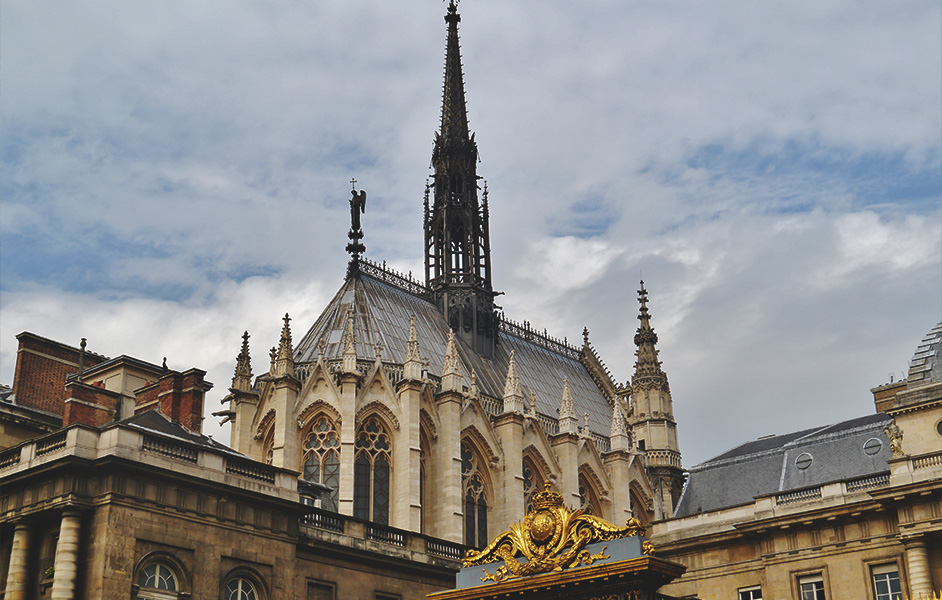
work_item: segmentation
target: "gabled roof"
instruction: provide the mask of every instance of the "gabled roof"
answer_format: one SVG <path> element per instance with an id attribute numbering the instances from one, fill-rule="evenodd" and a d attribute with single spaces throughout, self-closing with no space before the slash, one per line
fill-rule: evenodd
<path id="1" fill-rule="evenodd" d="M 745 443 L 689 470 L 688 480 L 674 515 L 683 516 L 726 508 L 752 502 L 756 497 L 816 486 L 831 482 L 871 476 L 889 471 L 888 460 L 892 455 L 883 427 L 892 419 L 885 414 L 879 413 L 828 425 L 777 436 L 770 436 Z M 883 444 L 875 453 L 869 453 L 863 448 L 870 438 L 875 438 Z M 806 466 L 796 460 L 805 453 L 811 456 L 811 464 Z"/>
<path id="2" fill-rule="evenodd" d="M 336 360 L 342 357 L 347 310 L 354 310 L 356 348 L 358 360 L 374 360 L 377 341 L 382 345 L 382 361 L 401 365 L 405 360 L 411 317 L 415 315 L 417 335 L 421 355 L 428 358 L 430 376 L 441 377 L 449 329 L 442 314 L 421 292 L 420 286 L 409 292 L 401 282 L 391 283 L 361 271 L 357 277 L 348 278 L 324 311 L 295 348 L 295 363 L 314 363 L 317 359 L 319 342 L 324 341 L 324 360 Z M 486 359 L 474 353 L 466 344 L 457 339 L 458 351 L 462 360 L 465 385 L 470 386 L 471 369 L 475 371 L 479 392 L 494 399 L 502 399 L 510 352 L 514 351 L 524 398 L 529 402 L 531 392 L 536 395 L 537 411 L 555 418 L 562 395 L 564 377 L 568 377 L 580 424 L 584 413 L 588 413 L 592 432 L 608 438 L 612 413 L 611 405 L 579 359 L 579 351 L 534 333 L 529 339 L 513 334 L 504 321 L 498 339 L 497 351 L 492 359 Z"/>

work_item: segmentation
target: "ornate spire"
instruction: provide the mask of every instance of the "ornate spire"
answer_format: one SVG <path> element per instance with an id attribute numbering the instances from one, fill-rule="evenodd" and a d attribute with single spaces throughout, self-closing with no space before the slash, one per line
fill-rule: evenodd
<path id="1" fill-rule="evenodd" d="M 251 361 L 249 351 L 249 335 L 246 330 L 242 337 L 242 341 L 241 350 L 237 358 L 234 376 L 232 380 L 232 388 L 241 391 L 249 391 L 251 387 L 252 372 L 251 367 Z"/>
<path id="2" fill-rule="evenodd" d="M 444 79 L 443 104 L 441 118 L 441 137 L 447 140 L 453 139 L 463 141 L 469 139 L 469 128 L 468 124 L 458 32 L 458 24 L 461 19 L 457 11 L 457 4 L 452 0 L 449 4 L 445 20 L 448 24 L 448 31 Z"/>
<path id="3" fill-rule="evenodd" d="M 449 3 L 445 18 L 448 28 L 440 131 L 436 134 L 431 164 L 434 174 L 431 186 L 434 190 L 430 208 L 427 190 L 425 201 L 425 252 L 426 282 L 451 328 L 475 352 L 487 358 L 493 357 L 498 322 L 493 305 L 494 293 L 491 286 L 489 234 L 487 208 L 478 201 L 477 147 L 468 125 L 458 31 L 459 16 L 454 0 Z"/>
<path id="4" fill-rule="evenodd" d="M 294 366 L 292 342 L 290 327 L 290 316 L 286 313 L 283 319 L 283 326 L 276 359 L 276 375 L 280 376 L 288 374 L 294 375 Z"/>
<path id="5" fill-rule="evenodd" d="M 503 412 L 507 413 L 511 412 L 522 413 L 524 409 L 523 396 L 517 371 L 515 353 L 512 349 L 510 356 L 503 399 Z"/>
<path id="6" fill-rule="evenodd" d="M 658 340 L 657 336 L 650 324 L 650 316 L 647 306 L 648 296 L 642 279 L 639 291 L 640 313 L 638 317 L 640 324 L 634 337 L 634 342 L 638 349 L 636 353 L 637 359 L 635 367 L 635 378 L 659 377 L 664 375 L 661 369 L 661 363 L 657 360 L 658 352 L 655 346 Z"/>
<path id="7" fill-rule="evenodd" d="M 639 318 L 640 323 L 633 341 L 637 345 L 635 371 L 631 383 L 631 396 L 632 408 L 630 420 L 632 438 L 638 449 L 647 452 L 646 470 L 656 492 L 655 503 L 655 519 L 662 519 L 671 514 L 680 496 L 683 485 L 683 473 L 675 422 L 673 416 L 672 401 L 667 375 L 661 368 L 656 347 L 658 338 L 650 323 L 651 316 L 647 308 L 648 296 L 642 280 L 638 291 L 640 306 Z M 663 432 L 658 436 L 652 437 L 651 431 Z"/>

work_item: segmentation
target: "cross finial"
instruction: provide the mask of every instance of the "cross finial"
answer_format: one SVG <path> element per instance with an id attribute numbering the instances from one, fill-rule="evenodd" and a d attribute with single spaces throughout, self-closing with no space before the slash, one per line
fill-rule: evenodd
<path id="1" fill-rule="evenodd" d="M 350 182 L 352 186 L 352 190 L 354 190 L 356 189 L 355 184 L 356 186 L 356 180 L 355 178 L 351 178 Z"/>

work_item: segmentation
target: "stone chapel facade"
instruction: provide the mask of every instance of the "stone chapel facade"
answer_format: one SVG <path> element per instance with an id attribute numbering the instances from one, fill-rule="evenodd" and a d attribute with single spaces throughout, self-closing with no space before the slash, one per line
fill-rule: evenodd
<path id="1" fill-rule="evenodd" d="M 288 316 L 266 369 L 257 377 L 252 371 L 247 332 L 244 337 L 225 411 L 217 413 L 232 421 L 231 443 L 234 450 L 277 467 L 297 471 L 302 479 L 331 488 L 320 501 L 323 509 L 478 547 L 523 515 L 532 494 L 548 482 L 570 504 L 619 524 L 631 515 L 646 523 L 670 516 L 682 490 L 683 475 L 668 380 L 660 365 L 642 282 L 634 377 L 623 385 L 614 380 L 585 334 L 581 348 L 507 319 L 495 308 L 492 285 L 487 188 L 479 189 L 477 144 L 468 126 L 458 35 L 459 14 L 452 1 L 445 17 L 448 26 L 442 116 L 432 155 L 432 179 L 425 192 L 425 282 L 419 282 L 361 258 L 358 196 L 354 190 L 350 265 L 343 285 L 312 327 L 295 344 Z"/>

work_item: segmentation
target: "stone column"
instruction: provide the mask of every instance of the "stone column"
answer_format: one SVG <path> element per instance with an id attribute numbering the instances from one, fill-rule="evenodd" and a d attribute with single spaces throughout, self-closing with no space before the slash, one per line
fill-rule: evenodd
<path id="1" fill-rule="evenodd" d="M 912 598 L 916 599 L 922 597 L 931 598 L 933 593 L 931 575 L 927 553 L 926 542 L 924 536 L 915 536 L 902 539 L 905 547 L 906 555 L 908 581 Z"/>
<path id="2" fill-rule="evenodd" d="M 54 576 L 51 594 L 52 600 L 72 600 L 75 596 L 75 588 L 77 572 L 78 553 L 81 519 L 80 512 L 73 510 L 66 510 L 62 517 L 54 564 Z"/>
<path id="3" fill-rule="evenodd" d="M 24 522 L 20 522 L 15 525 L 12 549 L 8 572 L 4 600 L 25 600 L 26 592 L 28 572 L 28 562 L 30 535 L 29 525 Z"/>

